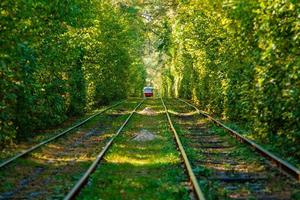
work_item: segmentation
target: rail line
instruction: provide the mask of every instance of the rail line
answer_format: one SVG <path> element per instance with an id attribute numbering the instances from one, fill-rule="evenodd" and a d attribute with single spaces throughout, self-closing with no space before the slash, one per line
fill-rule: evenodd
<path id="1" fill-rule="evenodd" d="M 288 176 L 279 169 L 273 165 L 250 148 L 248 144 L 230 137 L 226 133 L 222 134 L 217 133 L 215 129 L 211 126 L 211 119 L 205 115 L 198 115 L 199 111 L 196 112 L 192 111 L 190 105 L 181 100 L 181 104 L 175 103 L 180 101 L 176 100 L 172 100 L 166 104 L 173 108 L 168 112 L 173 115 L 178 132 L 177 137 L 181 140 L 183 148 L 185 148 L 190 165 L 201 188 L 205 198 L 210 199 L 273 199 L 294 199 L 298 194 L 299 184 L 298 180 L 294 181 L 292 177 Z M 173 111 L 179 108 L 180 111 Z M 217 130 L 222 130 L 223 128 Z"/>
<path id="2" fill-rule="evenodd" d="M 114 136 L 112 136 L 112 137 L 103 148 L 103 150 L 99 153 L 94 161 L 90 166 L 86 172 L 82 175 L 80 179 L 68 193 L 64 198 L 64 200 L 67 200 L 74 199 L 76 196 L 84 186 L 90 176 L 95 170 L 99 164 L 103 157 L 107 151 L 112 145 L 114 140 L 122 131 L 136 111 L 141 105 L 144 101 L 143 99 L 134 109 L 122 125 L 118 130 Z"/>
<path id="3" fill-rule="evenodd" d="M 176 129 L 175 129 L 171 119 L 167 108 L 162 98 L 161 97 L 161 101 L 165 110 L 166 115 L 170 126 L 173 133 L 178 147 L 183 159 L 184 163 L 186 169 L 196 195 L 197 199 L 201 200 L 205 200 L 204 194 L 203 193 L 199 185 L 196 177 L 193 171 L 189 160 L 187 156 L 184 148 L 177 133 Z"/>
<path id="4" fill-rule="evenodd" d="M 278 157 L 272 153 L 262 147 L 253 141 L 241 135 L 241 134 L 234 130 L 230 128 L 218 120 L 217 120 L 211 116 L 207 113 L 197 108 L 197 107 L 190 103 L 182 99 L 177 99 L 180 101 L 194 108 L 200 114 L 206 117 L 219 126 L 225 129 L 226 130 L 239 141 L 246 144 L 250 145 L 256 151 L 276 165 L 280 170 L 282 170 L 287 173 L 291 176 L 295 178 L 299 183 L 300 181 L 300 170 L 295 167 L 286 161 Z"/>
<path id="5" fill-rule="evenodd" d="M 190 111 L 192 108 L 197 110 L 190 113 L 173 113 L 168 106 L 180 109 L 180 106 L 176 106 L 160 98 L 165 113 L 171 130 L 172 130 L 176 144 L 180 153 L 195 196 L 199 200 L 219 198 L 219 190 L 214 195 L 214 191 L 208 191 L 205 184 L 217 185 L 216 187 L 229 189 L 239 195 L 238 199 L 248 199 L 249 197 L 244 191 L 239 194 L 240 186 L 245 188 L 250 187 L 249 191 L 253 189 L 256 196 L 262 199 L 277 199 L 277 195 L 291 194 L 291 190 L 299 186 L 300 175 L 299 170 L 283 160 L 275 156 L 258 145 L 215 119 L 205 112 L 200 110 L 192 104 L 182 99 L 172 99 L 172 101 L 180 102 L 185 105 L 185 109 Z M 76 172 L 71 174 L 83 174 L 74 181 L 70 182 L 64 180 L 63 184 L 68 182 L 70 184 L 66 188 L 71 188 L 67 194 L 67 196 L 64 190 L 58 198 L 62 198 L 66 200 L 75 199 L 87 182 L 91 175 L 101 163 L 108 150 L 113 146 L 115 140 L 121 133 L 137 110 L 146 100 L 134 101 L 127 113 L 128 118 L 116 118 L 119 125 L 109 132 L 107 139 L 102 140 L 102 144 L 91 139 L 92 145 L 86 147 L 85 143 L 79 144 L 86 148 L 93 149 L 93 157 L 90 157 L 89 166 L 82 167 L 78 167 L 77 154 L 71 167 L 67 169 L 75 169 Z M 260 160 L 257 166 L 269 166 L 261 170 L 247 171 L 249 160 L 242 160 L 236 159 L 232 153 L 232 147 L 237 149 L 242 145 L 237 142 L 233 143 L 229 143 L 220 136 L 205 129 L 198 123 L 199 115 L 201 119 L 205 119 L 205 123 L 210 124 L 213 122 L 231 134 L 240 142 L 250 146 L 265 157 L 273 162 L 280 170 L 275 170 L 270 164 Z M 21 157 L 62 136 L 86 123 L 93 118 L 108 110 L 120 105 L 123 101 L 106 108 L 64 131 L 38 144 L 6 161 L 0 164 L 0 168 L 6 166 Z M 275 177 L 270 180 L 274 182 L 284 180 L 283 184 L 287 187 L 283 192 L 267 193 L 257 187 L 266 185 L 269 186 L 270 177 Z M 229 170 L 224 173 L 224 170 L 216 170 L 216 173 L 211 174 L 199 173 L 196 168 L 199 166 L 207 169 L 211 167 L 216 169 L 220 166 L 224 167 L 224 163 L 230 165 Z M 187 122 L 181 126 L 188 126 L 185 133 L 182 135 L 181 127 L 177 133 L 177 121 L 175 122 L 176 130 L 171 118 L 174 114 L 174 120 L 181 120 Z M 290 178 L 286 178 L 278 171 L 283 171 L 288 174 L 297 179 L 297 184 L 293 183 L 289 184 Z M 40 176 L 44 166 L 41 167 L 33 166 L 31 171 L 38 171 L 32 176 Z M 70 146 L 71 152 L 77 151 L 77 149 L 72 150 L 73 146 Z M 54 174 L 58 172 L 61 173 L 67 170 L 55 171 Z M 88 139 L 84 137 L 79 141 L 85 141 Z M 66 155 L 73 156 L 67 150 Z M 236 169 L 242 165 L 242 170 Z M 25 180 L 21 179 L 21 181 L 31 181 L 31 179 Z M 229 139 L 236 141 L 228 136 L 225 136 Z M 104 118 L 106 121 L 112 118 Z M 89 150 L 83 150 L 85 154 Z M 191 150 L 195 153 L 190 155 Z M 54 173 L 52 168 L 49 172 Z M 278 199 L 285 199 L 280 196 Z M 196 121 L 191 121 L 191 117 Z M 238 183 L 240 185 L 233 185 Z M 17 198 L 24 198 L 19 196 Z M 65 139 L 63 145 L 65 145 Z"/>
<path id="6" fill-rule="evenodd" d="M 35 145 L 28 149 L 20 153 L 5 161 L 0 164 L 0 169 L 4 167 L 13 162 L 19 158 L 29 154 L 30 153 L 44 145 L 45 145 L 63 136 L 73 130 L 85 124 L 92 119 L 109 110 L 119 105 L 124 102 L 124 100 L 106 108 L 91 116 L 75 125 L 60 133 L 36 145 Z"/>

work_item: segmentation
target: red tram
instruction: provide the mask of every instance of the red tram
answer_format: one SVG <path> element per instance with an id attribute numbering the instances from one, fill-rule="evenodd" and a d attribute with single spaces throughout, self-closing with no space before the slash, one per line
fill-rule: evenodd
<path id="1" fill-rule="evenodd" d="M 144 96 L 147 97 L 152 97 L 153 95 L 153 87 L 144 87 L 143 92 L 144 92 Z"/>

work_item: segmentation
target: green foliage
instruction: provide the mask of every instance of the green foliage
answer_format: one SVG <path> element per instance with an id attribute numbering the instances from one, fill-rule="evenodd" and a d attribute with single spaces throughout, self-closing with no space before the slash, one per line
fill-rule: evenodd
<path id="1" fill-rule="evenodd" d="M 171 31 L 167 30 L 170 36 L 162 38 L 171 38 L 164 52 L 171 57 L 166 63 L 164 71 L 171 72 L 164 75 L 163 80 L 164 84 L 162 94 L 175 95 L 185 98 L 191 99 L 200 104 L 202 108 L 231 120 L 244 122 L 253 129 L 253 136 L 265 143 L 270 143 L 289 154 L 298 157 L 300 150 L 298 145 L 300 141 L 300 108 L 299 104 L 300 96 L 300 53 L 299 49 L 300 43 L 300 29 L 299 22 L 300 6 L 299 2 L 290 0 L 276 0 L 272 1 L 258 0 L 245 1 L 217 0 L 192 0 L 188 1 L 180 1 L 175 11 L 176 15 L 169 19 L 169 24 L 173 24 Z M 173 80 L 169 81 L 169 76 L 173 76 Z M 172 87 L 172 92 L 168 91 Z"/>
<path id="2" fill-rule="evenodd" d="M 1 24 L 0 45 L 0 54 L 1 60 L 0 67 L 0 143 L 6 143 L 15 138 L 26 137 L 35 130 L 47 128 L 59 124 L 69 116 L 81 114 L 98 104 L 106 104 L 111 101 L 127 97 L 129 95 L 137 95 L 145 80 L 145 71 L 140 57 L 143 40 L 143 34 L 139 31 L 142 24 L 135 9 L 112 4 L 108 1 L 93 0 L 51 1 L 46 0 L 16 1 L 3 0 L 0 4 L 0 20 Z M 131 85 L 135 85 L 134 92 L 128 89 Z"/>

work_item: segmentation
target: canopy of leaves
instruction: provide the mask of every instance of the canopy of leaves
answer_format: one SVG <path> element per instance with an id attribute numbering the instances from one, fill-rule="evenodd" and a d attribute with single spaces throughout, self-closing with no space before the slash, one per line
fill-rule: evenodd
<path id="1" fill-rule="evenodd" d="M 290 154 L 300 157 L 300 139 L 300 2 L 293 0 L 171 0 L 72 0 L 68 1 L 52 0 L 22 0 L 16 1 L 2 0 L 0 4 L 0 92 L 0 143 L 6 143 L 17 137 L 25 137 L 34 130 L 46 128 L 60 123 L 70 116 L 81 114 L 96 105 L 103 104 L 132 95 L 139 95 L 148 75 L 148 82 L 158 87 L 163 95 L 187 98 L 199 103 L 204 109 L 226 119 L 242 122 L 251 128 L 253 136 L 263 142 L 272 144 Z"/>
<path id="2" fill-rule="evenodd" d="M 59 124 L 69 116 L 81 114 L 99 104 L 106 104 L 114 100 L 125 98 L 130 95 L 139 95 L 145 81 L 145 70 L 141 59 L 144 37 L 141 31 L 143 23 L 132 9 L 117 3 L 113 5 L 110 1 L 96 0 L 73 0 L 69 1 L 53 0 L 20 0 L 16 1 L 2 0 L 0 4 L 0 59 L 0 143 L 6 143 L 15 138 L 26 137 L 35 130 L 42 129 Z"/>
<path id="3" fill-rule="evenodd" d="M 200 104 L 206 110 L 233 121 L 245 122 L 253 131 L 253 136 L 265 143 L 269 143 L 294 156 L 300 157 L 300 146 L 294 145 L 300 143 L 300 19 L 300 1 L 286 0 L 253 0 L 249 1 L 239 0 L 178 0 L 176 8 L 172 7 L 175 16 L 166 20 L 168 31 L 162 31 L 166 34 L 161 36 L 161 40 L 166 41 L 164 48 L 157 49 L 169 56 L 162 70 L 163 78 L 162 93 L 171 96 L 176 96 L 191 99 Z"/>

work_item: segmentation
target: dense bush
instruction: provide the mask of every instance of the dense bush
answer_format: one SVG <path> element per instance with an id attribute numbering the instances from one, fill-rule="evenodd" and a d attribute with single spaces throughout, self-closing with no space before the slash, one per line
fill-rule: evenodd
<path id="1" fill-rule="evenodd" d="M 191 99 L 200 104 L 202 108 L 230 120 L 243 122 L 253 129 L 252 135 L 262 142 L 273 144 L 291 155 L 300 157 L 300 146 L 294 145 L 300 143 L 300 48 L 300 2 L 291 0 L 275 0 L 271 1 L 259 0 L 246 1 L 214 0 L 195 0 L 185 1 L 178 1 L 175 17 L 168 19 L 171 41 L 165 47 L 165 51 L 169 56 L 169 60 L 165 63 L 162 92 L 166 94 Z M 163 35 L 162 41 L 168 36 Z"/>
<path id="2" fill-rule="evenodd" d="M 114 100 L 124 98 L 129 95 L 139 95 L 140 88 L 144 85 L 145 77 L 145 71 L 140 58 L 143 36 L 140 31 L 142 23 L 136 15 L 136 11 L 120 4 L 112 5 L 110 1 L 90 0 L 73 0 L 69 1 L 53 0 L 20 0 L 16 1 L 4 0 L 0 2 L 0 48 L 1 66 L 0 75 L 0 143 L 6 143 L 17 137 L 25 137 L 37 129 L 43 129 L 60 123 L 70 116 L 80 114 L 98 104 L 106 104 Z M 132 90 L 127 89 L 132 86 Z"/>

